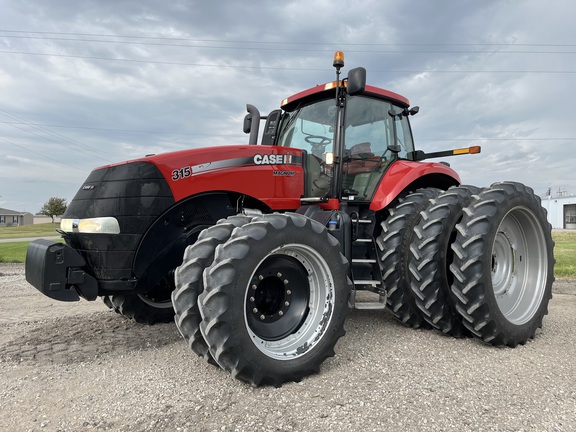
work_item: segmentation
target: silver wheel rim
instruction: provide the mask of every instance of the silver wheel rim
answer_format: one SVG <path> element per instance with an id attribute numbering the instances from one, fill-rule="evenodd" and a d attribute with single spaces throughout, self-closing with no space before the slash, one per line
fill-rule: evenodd
<path id="1" fill-rule="evenodd" d="M 308 305 L 308 313 L 301 324 L 295 332 L 279 340 L 264 340 L 253 331 L 248 323 L 247 314 L 244 312 L 245 325 L 254 345 L 267 356 L 279 360 L 290 360 L 304 355 L 312 349 L 323 339 L 322 337 L 329 325 L 333 315 L 333 305 L 335 293 L 332 273 L 324 258 L 314 249 L 304 244 L 290 244 L 278 248 L 272 251 L 260 262 L 252 276 L 254 276 L 265 259 L 273 255 L 286 255 L 298 261 L 306 272 L 310 289 Z M 250 287 L 247 288 L 245 303 L 249 301 Z"/>
<path id="2" fill-rule="evenodd" d="M 492 285 L 497 304 L 501 312 L 509 322 L 520 326 L 532 319 L 540 307 L 546 286 L 548 257 L 544 232 L 540 223 L 532 211 L 524 207 L 515 207 L 506 214 L 499 226 L 495 237 L 492 249 Z"/>
<path id="3" fill-rule="evenodd" d="M 152 307 L 159 309 L 165 309 L 172 308 L 172 304 L 171 300 L 167 300 L 159 302 L 153 300 L 141 294 L 138 294 L 138 297 L 146 304 Z"/>

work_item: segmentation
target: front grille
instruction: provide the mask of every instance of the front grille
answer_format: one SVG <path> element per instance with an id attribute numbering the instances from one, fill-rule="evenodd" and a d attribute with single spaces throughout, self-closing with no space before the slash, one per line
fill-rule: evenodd
<path id="1" fill-rule="evenodd" d="M 135 251 L 144 233 L 156 218 L 174 204 L 174 198 L 165 179 L 155 165 L 148 162 L 135 162 L 95 170 L 91 173 L 69 205 L 63 217 L 71 219 L 80 219 L 111 216 L 118 220 L 121 233 L 116 235 L 100 234 L 71 233 L 66 236 L 66 242 L 84 256 L 87 263 L 87 271 L 97 278 L 102 280 L 127 279 L 132 278 L 132 267 Z"/>

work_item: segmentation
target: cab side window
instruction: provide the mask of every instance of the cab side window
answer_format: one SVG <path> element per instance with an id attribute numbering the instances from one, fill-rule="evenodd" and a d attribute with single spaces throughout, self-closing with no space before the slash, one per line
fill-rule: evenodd
<path id="1" fill-rule="evenodd" d="M 392 105 L 382 101 L 364 97 L 350 97 L 347 102 L 345 128 L 345 144 L 346 148 L 349 152 L 359 144 L 364 143 L 369 143 L 371 156 L 383 157 L 386 151 L 388 146 L 393 140 L 393 128 L 392 119 L 388 112 Z"/>
<path id="2" fill-rule="evenodd" d="M 414 146 L 410 127 L 409 122 L 407 116 L 397 116 L 395 121 L 396 123 L 397 140 L 397 144 L 400 146 L 401 150 L 398 154 L 398 158 L 406 159 L 408 155 L 414 150 Z"/>

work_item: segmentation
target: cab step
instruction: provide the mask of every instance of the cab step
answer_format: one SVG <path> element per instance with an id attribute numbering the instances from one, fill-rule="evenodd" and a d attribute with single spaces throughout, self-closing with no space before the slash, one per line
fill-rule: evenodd
<path id="1" fill-rule="evenodd" d="M 354 280 L 354 285 L 369 285 L 375 288 L 376 287 L 380 285 L 381 285 L 381 281 L 373 280 Z"/>
<path id="2" fill-rule="evenodd" d="M 359 302 L 355 303 L 355 309 L 360 310 L 381 310 L 386 308 L 386 303 L 376 302 Z"/>
<path id="3" fill-rule="evenodd" d="M 386 308 L 386 294 L 379 294 L 371 292 L 362 292 L 356 291 L 354 298 L 354 309 L 363 310 L 381 310 Z"/>

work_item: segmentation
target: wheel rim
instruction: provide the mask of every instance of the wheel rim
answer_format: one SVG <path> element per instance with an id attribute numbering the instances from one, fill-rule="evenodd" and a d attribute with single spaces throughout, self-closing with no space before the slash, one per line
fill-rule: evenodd
<path id="1" fill-rule="evenodd" d="M 161 309 L 167 309 L 172 308 L 171 293 L 174 289 L 174 276 L 172 271 L 151 291 L 144 294 L 138 294 L 138 297 L 146 304 L 154 308 Z"/>
<path id="2" fill-rule="evenodd" d="M 170 300 L 158 301 L 154 299 L 146 297 L 145 295 L 139 294 L 138 297 L 146 304 L 152 307 L 159 309 L 165 309 L 172 308 L 172 303 Z"/>
<path id="3" fill-rule="evenodd" d="M 540 307 L 546 285 L 547 271 L 547 252 L 544 232 L 539 221 L 531 210 L 523 207 L 516 207 L 509 211 L 505 216 L 499 226 L 495 237 L 492 249 L 492 285 L 497 304 L 503 315 L 512 323 L 518 325 L 524 324 L 534 316 Z"/>
<path id="4" fill-rule="evenodd" d="M 305 354 L 319 342 L 332 317 L 332 306 L 334 295 L 334 283 L 331 271 L 323 257 L 313 248 L 300 244 L 289 244 L 272 251 L 260 262 L 251 278 L 246 291 L 245 306 L 245 324 L 255 346 L 267 356 L 283 360 L 289 360 Z"/>

